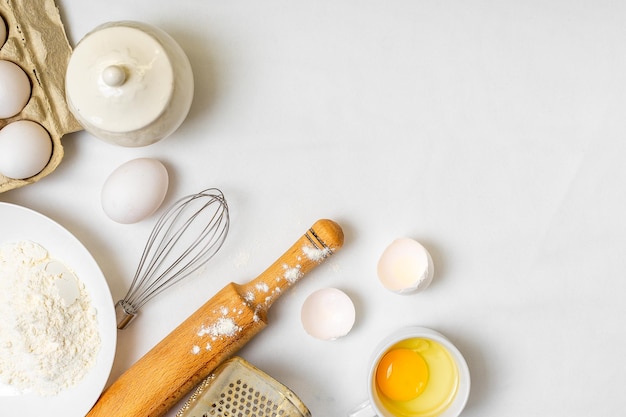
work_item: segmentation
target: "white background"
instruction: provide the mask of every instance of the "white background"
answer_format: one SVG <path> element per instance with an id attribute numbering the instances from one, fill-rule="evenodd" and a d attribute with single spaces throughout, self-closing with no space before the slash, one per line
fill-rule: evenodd
<path id="1" fill-rule="evenodd" d="M 332 218 L 344 226 L 345 247 L 286 294 L 270 311 L 270 325 L 239 354 L 295 391 L 315 416 L 341 416 L 366 398 L 366 373 L 373 347 L 387 334 L 405 325 L 424 325 L 446 334 L 466 356 L 473 378 L 472 394 L 463 416 L 616 416 L 626 408 L 625 383 L 626 253 L 626 140 L 626 2 L 598 0 L 561 1 L 302 1 L 116 0 L 98 1 L 58 0 L 72 46 L 101 22 L 135 19 L 161 27 L 178 41 L 190 58 L 196 83 L 194 101 L 186 122 L 170 137 L 150 147 L 131 149 L 113 146 L 82 132 L 63 137 L 65 157 L 55 172 L 38 183 L 0 195 L 0 200 L 30 207 L 61 223 L 81 240 L 100 264 L 116 301 L 125 294 L 145 242 L 158 214 L 135 225 L 118 225 L 107 218 L 101 208 L 99 195 L 103 182 L 118 165 L 137 157 L 155 157 L 168 167 L 171 183 L 165 204 L 210 186 L 222 188 L 230 204 L 232 227 L 225 246 L 203 273 L 151 302 L 129 329 L 119 333 L 118 351 L 112 373 L 113 380 L 228 282 L 245 282 L 262 272 L 319 218 Z M 408 297 L 384 291 L 375 274 L 378 257 L 393 238 L 409 236 L 425 244 L 435 260 L 435 279 L 427 291 Z M 350 335 L 330 343 L 311 338 L 301 327 L 299 316 L 303 300 L 314 290 L 332 286 L 346 291 L 357 306 L 357 321 Z"/>

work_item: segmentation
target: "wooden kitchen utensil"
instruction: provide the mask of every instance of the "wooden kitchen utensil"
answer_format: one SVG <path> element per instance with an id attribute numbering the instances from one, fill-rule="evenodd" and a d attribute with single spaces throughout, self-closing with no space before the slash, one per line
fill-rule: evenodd
<path id="1" fill-rule="evenodd" d="M 215 369 L 221 363 L 230 357 L 267 325 L 267 311 L 280 295 L 316 266 L 342 246 L 344 237 L 341 227 L 331 220 L 322 219 L 318 221 L 261 275 L 246 284 L 230 283 L 221 290 L 160 342 L 110 386 L 102 395 L 86 417 L 154 417 L 161 416 Z"/>

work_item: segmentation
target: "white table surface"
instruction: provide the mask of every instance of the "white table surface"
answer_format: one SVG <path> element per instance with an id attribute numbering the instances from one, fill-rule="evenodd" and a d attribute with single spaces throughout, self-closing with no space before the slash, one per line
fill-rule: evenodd
<path id="1" fill-rule="evenodd" d="M 102 212 L 99 195 L 103 182 L 118 165 L 137 157 L 154 157 L 166 164 L 172 180 L 165 204 L 207 187 L 220 187 L 230 203 L 232 225 L 226 244 L 205 272 L 155 299 L 119 338 L 112 381 L 228 282 L 245 282 L 262 272 L 319 218 L 336 219 L 347 235 L 344 248 L 280 299 L 270 312 L 270 325 L 238 353 L 295 391 L 316 416 L 341 416 L 366 398 L 365 382 L 371 349 L 387 334 L 405 325 L 424 325 L 446 334 L 465 355 L 472 373 L 472 394 L 463 416 L 617 416 L 626 408 L 625 358 L 626 184 L 626 3 L 600 0 L 564 1 L 248 1 L 58 0 L 72 45 L 101 22 L 136 19 L 162 27 L 179 42 L 191 60 L 196 84 L 193 106 L 184 124 L 170 137 L 150 147 L 129 149 L 107 144 L 82 131 L 62 138 L 66 156 L 55 172 L 38 183 L 0 194 L 0 200 L 33 208 L 61 223 L 81 240 L 100 264 L 115 300 L 125 295 L 145 241 L 159 213 L 133 226 L 114 223 Z M 385 291 L 376 277 L 376 264 L 384 247 L 401 235 L 421 241 L 434 257 L 435 277 L 431 287 L 419 294 L 404 297 Z M 350 335 L 332 342 L 315 340 L 303 331 L 299 317 L 302 302 L 312 292 L 323 287 L 339 287 L 354 300 L 358 318 Z"/>

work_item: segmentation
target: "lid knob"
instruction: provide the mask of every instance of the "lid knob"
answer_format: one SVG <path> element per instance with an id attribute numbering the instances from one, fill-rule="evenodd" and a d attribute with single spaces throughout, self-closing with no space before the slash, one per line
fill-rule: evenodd
<path id="1" fill-rule="evenodd" d="M 103 69 L 102 75 L 102 79 L 107 86 L 112 87 L 119 87 L 125 83 L 126 79 L 126 72 L 124 68 L 120 65 L 111 65 Z"/>

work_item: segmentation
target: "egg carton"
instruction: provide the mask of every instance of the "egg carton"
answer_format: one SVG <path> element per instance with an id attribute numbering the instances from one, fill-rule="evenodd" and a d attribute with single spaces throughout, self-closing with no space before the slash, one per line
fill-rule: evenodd
<path id="1" fill-rule="evenodd" d="M 29 0 L 0 0 L 0 15 L 7 27 L 7 40 L 0 48 L 0 59 L 11 61 L 21 67 L 29 77 L 31 84 L 31 97 L 21 112 L 9 119 L 0 119 L 0 129 L 13 122 L 20 120 L 28 120 L 38 123 L 46 129 L 51 138 L 53 146 L 51 158 L 42 171 L 32 177 L 18 180 L 6 177 L 0 174 L 0 192 L 6 191 L 33 183 L 50 174 L 59 165 L 64 153 L 61 143 L 62 135 L 81 130 L 82 126 L 75 119 L 68 108 L 65 97 L 65 74 L 72 50 L 67 38 L 58 8 L 53 0 L 40 0 L 36 2 Z"/>

